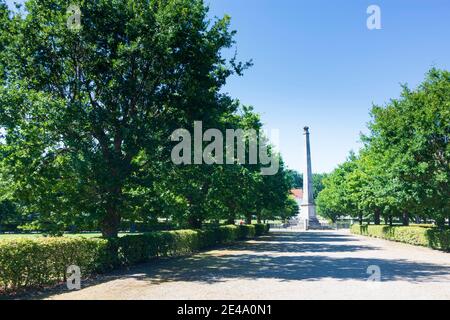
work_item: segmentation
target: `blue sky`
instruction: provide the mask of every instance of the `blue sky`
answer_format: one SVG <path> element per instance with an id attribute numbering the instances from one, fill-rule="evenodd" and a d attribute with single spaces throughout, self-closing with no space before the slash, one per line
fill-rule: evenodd
<path id="1" fill-rule="evenodd" d="M 262 115 L 262 119 L 268 129 L 280 129 L 280 150 L 289 167 L 302 170 L 303 148 L 301 129 L 305 124 L 311 126 L 311 136 L 313 168 L 314 172 L 328 172 L 345 159 L 351 149 L 359 150 L 359 133 L 365 129 L 372 103 L 381 104 L 399 96 L 401 83 L 407 83 L 413 87 L 420 83 L 428 69 L 433 66 L 450 69 L 450 0 L 391 0 L 387 1 L 339 0 L 326 1 L 320 0 L 303 1 L 299 0 L 209 0 L 211 16 L 222 16 L 226 13 L 232 17 L 232 27 L 238 31 L 236 39 L 239 57 L 244 60 L 252 58 L 255 65 L 241 78 L 232 78 L 225 90 L 245 104 L 251 104 Z M 377 4 L 381 9 L 382 29 L 369 31 L 366 26 L 368 5 Z"/>
<path id="2" fill-rule="evenodd" d="M 423 78 L 425 73 L 433 66 L 450 70 L 450 0 L 308 0 L 204 0 L 209 4 L 211 17 L 229 14 L 232 18 L 232 28 L 238 31 L 236 46 L 240 60 L 254 59 L 254 66 L 242 77 L 233 77 L 224 90 L 245 104 L 254 106 L 261 115 L 266 129 L 280 129 L 279 148 L 288 166 L 301 171 L 304 154 L 302 128 L 306 125 L 311 126 L 311 136 L 313 167 L 314 172 L 328 172 L 345 160 L 349 151 L 359 149 L 359 132 L 364 132 L 372 103 L 383 104 L 391 98 L 399 97 L 400 83 L 407 83 L 414 88 Z M 366 26 L 368 6 L 375 4 L 381 8 L 382 30 L 368 30 Z"/>

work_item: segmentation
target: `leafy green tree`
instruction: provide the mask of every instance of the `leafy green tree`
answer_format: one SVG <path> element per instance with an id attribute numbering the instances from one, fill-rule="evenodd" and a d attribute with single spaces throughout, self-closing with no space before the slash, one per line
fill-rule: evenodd
<path id="1" fill-rule="evenodd" d="M 432 69 L 423 83 L 415 90 L 410 90 L 405 85 L 400 99 L 393 100 L 385 107 L 375 106 L 372 111 L 373 120 L 370 126 L 371 131 L 370 144 L 381 145 L 380 149 L 384 157 L 384 166 L 390 178 L 390 188 L 394 191 L 397 200 L 396 209 L 400 211 L 403 223 L 408 224 L 412 214 L 418 216 L 428 213 L 441 225 L 445 218 L 450 218 L 449 182 L 450 178 L 450 149 L 449 145 L 450 127 L 450 72 Z"/>
<path id="2" fill-rule="evenodd" d="M 287 170 L 288 175 L 291 180 L 292 187 L 296 189 L 302 189 L 303 187 L 303 175 L 298 172 L 299 171 L 291 170 Z"/>
<path id="3" fill-rule="evenodd" d="M 0 201 L 0 231 L 15 231 L 17 228 L 22 222 L 20 218 L 20 214 L 18 212 L 17 207 L 12 201 L 6 200 L 2 200 L 4 201 Z"/>
<path id="4" fill-rule="evenodd" d="M 357 158 L 352 152 L 347 161 L 341 165 L 323 180 L 324 189 L 320 192 L 316 201 L 318 213 L 334 222 L 340 216 L 358 216 L 361 222 L 363 217 L 361 213 L 358 209 L 356 199 L 358 195 L 356 192 L 358 187 L 358 181 L 356 178 L 355 172 L 357 167 Z"/>
<path id="5" fill-rule="evenodd" d="M 259 223 L 260 222 L 269 218 L 263 214 L 271 212 L 281 217 L 286 218 L 292 213 L 292 204 L 289 200 L 289 193 L 292 188 L 292 185 L 284 166 L 281 156 L 279 156 L 280 168 L 276 175 L 262 176 L 261 185 L 259 189 L 259 197 L 256 198 L 257 206 L 257 210 L 256 215 Z"/>
<path id="6" fill-rule="evenodd" d="M 372 120 L 369 126 L 370 134 L 362 137 L 365 145 L 358 157 L 353 156 L 324 180 L 325 189 L 319 194 L 318 201 L 319 211 L 323 214 L 332 217 L 339 213 L 358 215 L 360 222 L 364 217 L 373 218 L 375 224 L 380 224 L 380 218 L 384 215 L 386 222 L 392 224 L 394 218 L 399 219 L 404 225 L 408 225 L 413 216 L 418 221 L 426 219 L 434 220 L 439 226 L 443 226 L 446 218 L 450 222 L 450 186 L 450 145 L 450 72 L 432 69 L 428 74 L 425 80 L 415 91 L 403 86 L 401 98 L 392 100 L 385 106 L 374 106 L 372 110 Z"/>
<path id="7" fill-rule="evenodd" d="M 326 178 L 327 174 L 324 174 L 314 173 L 312 177 L 313 183 L 313 193 L 314 199 L 317 199 L 319 193 L 324 189 L 323 180 Z"/>
<path id="8" fill-rule="evenodd" d="M 232 107 L 229 99 L 219 92 L 229 75 L 241 72 L 245 65 L 232 60 L 226 61 L 220 52 L 232 45 L 234 32 L 229 31 L 229 16 L 212 22 L 207 19 L 207 9 L 201 0 L 80 1 L 82 28 L 76 32 L 69 30 L 66 23 L 70 14 L 66 12 L 69 2 L 61 0 L 30 0 L 25 3 L 26 15 L 9 13 L 2 2 L 0 35 L 2 51 L 1 55 L 0 124 L 7 132 L 7 143 L 2 147 L 6 155 L 2 160 L 16 182 L 15 196 L 28 205 L 31 211 L 39 212 L 44 220 L 64 225 L 72 222 L 74 216 L 84 213 L 100 223 L 103 235 L 107 237 L 116 237 L 121 219 L 126 218 L 134 189 L 138 189 L 141 182 L 135 178 L 141 163 L 137 159 L 143 153 L 149 162 L 164 162 L 168 155 L 170 134 L 175 128 L 192 126 L 193 120 L 201 120 L 208 124 L 215 124 L 226 110 Z"/>
<path id="9" fill-rule="evenodd" d="M 287 172 L 288 177 L 289 177 L 292 188 L 297 189 L 302 189 L 303 187 L 303 175 L 297 171 L 295 170 L 288 169 Z M 323 179 L 328 175 L 326 174 L 313 173 L 312 179 L 313 181 L 313 195 L 315 199 L 317 198 L 318 194 L 322 191 L 324 187 L 323 184 Z"/>

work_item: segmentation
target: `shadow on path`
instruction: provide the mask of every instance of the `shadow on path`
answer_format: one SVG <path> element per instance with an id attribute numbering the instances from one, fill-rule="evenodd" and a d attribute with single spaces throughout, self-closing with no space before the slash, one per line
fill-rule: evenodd
<path id="1" fill-rule="evenodd" d="M 354 236 L 320 232 L 322 233 L 275 233 L 270 237 L 265 237 L 258 240 L 239 244 L 226 249 L 219 256 L 209 253 L 201 254 L 186 258 L 170 260 L 160 264 L 144 265 L 135 268 L 133 277 L 158 283 L 174 281 L 196 281 L 210 283 L 225 281 L 232 278 L 247 279 L 255 279 L 274 278 L 284 281 L 302 280 L 307 281 L 317 281 L 327 278 L 339 280 L 364 280 L 368 279 L 367 268 L 373 265 L 379 266 L 382 271 L 382 281 L 402 280 L 414 282 L 427 282 L 441 276 L 449 278 L 450 272 L 450 267 L 426 263 L 418 263 L 400 259 L 396 260 L 377 258 L 370 258 L 346 257 L 341 258 L 329 256 L 322 253 L 338 253 L 380 250 L 376 247 L 356 244 L 361 241 Z M 300 255 L 307 252 L 310 255 Z"/>
<path id="2" fill-rule="evenodd" d="M 82 282 L 84 288 L 108 281 L 131 278 L 146 282 L 150 285 L 156 285 L 168 282 L 181 281 L 201 282 L 210 284 L 222 282 L 232 279 L 276 279 L 280 281 L 317 281 L 325 279 L 344 280 L 358 280 L 365 281 L 369 276 L 366 272 L 368 267 L 374 265 L 379 266 L 382 272 L 381 277 L 382 281 L 401 280 L 418 283 L 433 281 L 450 281 L 450 267 L 429 263 L 414 262 L 400 259 L 396 260 L 379 258 L 367 258 L 357 257 L 351 253 L 364 251 L 377 252 L 382 249 L 375 246 L 363 244 L 359 238 L 349 235 L 328 232 L 294 233 L 287 233 L 279 232 L 259 239 L 188 257 L 165 259 L 158 260 L 133 267 L 129 270 L 124 270 L 89 281 Z M 38 295 L 40 298 L 59 293 L 67 292 L 61 288 Z M 331 255 L 338 252 L 338 257 Z M 347 257 L 344 252 L 350 252 Z"/>
<path id="3" fill-rule="evenodd" d="M 170 265 L 162 267 L 149 267 L 142 266 L 134 270 L 135 275 L 133 277 L 154 282 L 183 281 L 197 281 L 210 283 L 224 281 L 231 278 L 251 279 L 275 278 L 284 281 L 301 280 L 316 281 L 326 278 L 331 278 L 341 280 L 365 280 L 368 276 L 366 272 L 367 268 L 372 265 L 380 266 L 382 273 L 382 281 L 403 280 L 418 282 L 425 282 L 437 276 L 449 276 L 449 268 L 428 264 L 407 262 L 403 260 L 391 261 L 380 259 L 342 258 L 329 258 L 316 256 L 306 257 L 288 257 L 282 256 L 278 257 L 246 255 L 230 255 L 223 257 L 198 256 L 174 264 L 172 269 Z"/>
<path id="4" fill-rule="evenodd" d="M 364 250 L 378 250 L 378 248 L 374 246 L 361 245 L 357 244 L 358 240 L 350 237 L 340 235 L 335 238 L 327 234 L 312 236 L 308 234 L 298 234 L 288 235 L 281 233 L 275 234 L 271 237 L 264 237 L 253 241 L 241 243 L 234 246 L 229 249 L 255 252 L 292 253 L 323 253 L 327 252 L 331 253 L 346 252 L 354 252 Z"/>

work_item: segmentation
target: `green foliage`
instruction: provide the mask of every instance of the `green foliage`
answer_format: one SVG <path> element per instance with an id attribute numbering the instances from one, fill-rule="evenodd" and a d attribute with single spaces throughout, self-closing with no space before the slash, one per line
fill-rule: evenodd
<path id="1" fill-rule="evenodd" d="M 427 229 L 427 238 L 429 242 L 429 246 L 433 248 L 436 248 L 444 250 L 448 252 L 450 252 L 450 228 L 443 229 L 435 228 L 429 228 L 431 229 Z"/>
<path id="2" fill-rule="evenodd" d="M 0 232 L 5 231 L 16 231 L 18 226 L 22 224 L 22 217 L 18 211 L 17 206 L 11 201 L 7 200 L 1 201 L 0 199 Z"/>
<path id="3" fill-rule="evenodd" d="M 341 165 L 332 173 L 323 180 L 324 189 L 320 192 L 316 201 L 318 212 L 320 215 L 333 221 L 335 221 L 339 216 L 346 215 L 352 215 L 354 216 L 358 214 L 357 202 L 354 201 L 357 195 L 355 192 L 355 184 L 351 179 L 355 176 L 353 174 L 356 168 L 355 158 L 354 154 L 350 154 L 348 161 Z"/>
<path id="4" fill-rule="evenodd" d="M 269 231 L 268 225 L 246 225 L 240 226 L 229 225 L 202 230 L 184 230 L 155 232 L 138 235 L 131 235 L 120 238 L 107 240 L 98 238 L 52 238 L 20 239 L 0 241 L 0 286 L 5 290 L 17 290 L 24 287 L 36 287 L 53 284 L 65 280 L 67 267 L 74 265 L 80 266 L 83 278 L 95 272 L 102 272 L 120 266 L 128 266 L 160 257 L 170 257 L 190 254 L 194 252 L 221 244 L 231 243 L 238 240 L 252 239 L 256 236 L 261 236 Z"/>
<path id="5" fill-rule="evenodd" d="M 324 182 L 323 184 L 324 179 L 328 176 L 328 174 L 324 174 L 314 173 L 312 177 L 313 185 L 313 195 L 314 199 L 317 199 L 319 194 L 324 188 Z"/>
<path id="6" fill-rule="evenodd" d="M 67 29 L 67 0 L 27 0 L 24 13 L 10 12 L 5 4 L 0 6 L 0 129 L 3 136 L 0 141 L 0 194 L 17 204 L 20 215 L 27 218 L 22 227 L 28 230 L 40 230 L 56 236 L 67 230 L 101 230 L 105 237 L 114 238 L 121 228 L 130 228 L 133 224 L 145 229 L 161 218 L 168 218 L 176 227 L 200 228 L 205 221 L 226 219 L 230 222 L 243 217 L 248 221 L 256 215 L 260 220 L 269 215 L 277 215 L 283 212 L 290 186 L 283 168 L 273 177 L 261 177 L 259 165 L 176 166 L 171 162 L 170 152 L 173 145 L 169 138 L 175 129 L 184 128 L 192 132 L 194 121 L 202 121 L 204 129 L 262 129 L 260 117 L 250 107 L 241 105 L 221 90 L 229 76 L 242 73 L 251 63 L 238 62 L 236 58 L 226 59 L 222 51 L 233 46 L 235 32 L 230 30 L 230 17 L 208 19 L 208 9 L 202 0 L 80 1 L 82 29 L 74 33 Z"/>
<path id="7" fill-rule="evenodd" d="M 313 191 L 314 191 L 313 195 L 316 200 L 318 195 L 324 188 L 323 181 L 323 180 L 328 175 L 326 174 L 313 173 L 312 179 L 313 183 Z M 303 187 L 303 175 L 300 173 L 294 170 L 287 170 L 287 175 L 291 183 L 292 188 L 297 189 L 302 189 Z"/>
<path id="8" fill-rule="evenodd" d="M 238 239 L 241 240 L 249 239 L 254 238 L 256 234 L 256 230 L 254 225 L 240 225 L 238 228 Z"/>
<path id="9" fill-rule="evenodd" d="M 288 170 L 287 173 L 291 182 L 293 188 L 298 189 L 302 189 L 303 187 L 303 175 L 298 172 L 299 171 L 292 170 Z"/>
<path id="10" fill-rule="evenodd" d="M 450 251 L 450 229 L 441 229 L 433 227 L 411 226 L 394 226 L 364 225 L 354 224 L 351 228 L 351 233 L 362 235 L 400 242 L 415 245 L 429 247 L 446 251 Z"/>
<path id="11" fill-rule="evenodd" d="M 367 217 L 379 225 L 381 216 L 388 220 L 400 219 L 405 226 L 413 219 L 434 221 L 438 226 L 443 226 L 446 218 L 450 222 L 450 72 L 436 69 L 431 69 L 424 82 L 414 91 L 404 86 L 400 99 L 392 99 L 386 106 L 374 106 L 371 113 L 373 119 L 369 125 L 370 134 L 362 137 L 365 145 L 358 155 L 353 155 L 324 180 L 325 189 L 319 194 L 318 205 L 320 214 L 332 217 L 343 215 L 357 216 L 361 220 Z"/>
<path id="12" fill-rule="evenodd" d="M 254 224 L 255 232 L 255 236 L 258 237 L 263 235 L 269 232 L 270 225 L 268 224 L 256 224 L 255 226 Z"/>
<path id="13" fill-rule="evenodd" d="M 243 225 L 239 226 L 231 225 L 223 226 L 202 230 L 185 230 L 167 231 L 148 233 L 136 236 L 135 235 L 127 236 L 115 240 L 118 248 L 118 260 L 121 265 L 132 265 L 137 263 L 144 262 L 157 257 L 171 257 L 175 256 L 186 255 L 221 244 L 231 243 L 238 240 L 242 240 L 251 239 L 268 233 L 268 225 L 258 224 L 256 225 Z"/>
<path id="14" fill-rule="evenodd" d="M 285 201 L 284 207 L 283 209 L 279 211 L 277 215 L 272 215 L 268 214 L 267 217 L 273 220 L 275 219 L 279 219 L 282 221 L 287 221 L 298 214 L 300 209 L 299 208 L 298 204 L 295 198 L 291 195 Z"/>
<path id="15" fill-rule="evenodd" d="M 98 271 L 104 268 L 108 263 L 107 259 L 108 241 L 100 239 L 70 238 L 41 238 L 39 239 L 21 239 L 0 241 L 0 286 L 4 289 L 19 289 L 23 287 L 31 287 L 47 285 L 56 283 L 65 279 L 67 267 L 71 265 L 76 265 L 80 267 L 85 275 Z"/>
<path id="16" fill-rule="evenodd" d="M 179 230 L 180 231 L 158 232 L 135 236 L 126 236 L 117 240 L 118 250 L 118 258 L 121 265 L 132 265 L 141 262 L 147 261 L 151 258 L 181 255 L 185 255 L 195 251 L 201 249 L 201 246 L 211 244 L 207 241 L 203 242 L 199 240 L 209 240 L 207 236 L 203 235 L 209 231 Z"/>

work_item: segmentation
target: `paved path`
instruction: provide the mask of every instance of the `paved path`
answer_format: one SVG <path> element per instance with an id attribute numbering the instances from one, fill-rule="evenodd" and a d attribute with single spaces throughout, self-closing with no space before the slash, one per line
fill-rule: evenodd
<path id="1" fill-rule="evenodd" d="M 51 299 L 222 299 L 228 300 L 243 299 L 450 299 L 450 254 L 412 246 L 375 239 L 355 236 L 342 232 L 311 232 L 305 233 L 283 232 L 273 232 L 271 236 L 240 244 L 221 250 L 211 251 L 189 257 L 158 261 L 135 267 L 128 271 L 108 276 L 102 279 L 103 283 L 89 286 L 79 291 L 50 296 Z M 381 271 L 381 282 L 367 282 L 367 270 L 368 266 L 378 266 Z"/>

